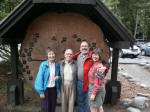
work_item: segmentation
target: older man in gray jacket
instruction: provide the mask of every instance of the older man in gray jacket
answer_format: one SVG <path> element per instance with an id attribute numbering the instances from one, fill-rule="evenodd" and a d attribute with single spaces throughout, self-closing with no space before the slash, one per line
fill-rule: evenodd
<path id="1" fill-rule="evenodd" d="M 74 107 L 76 96 L 76 88 L 77 68 L 76 61 L 73 60 L 73 53 L 72 49 L 66 49 L 65 53 L 64 55 L 65 59 L 61 61 L 60 65 L 60 69 L 62 80 L 62 85 L 61 89 L 62 93 L 62 112 L 72 112 L 74 111 Z"/>

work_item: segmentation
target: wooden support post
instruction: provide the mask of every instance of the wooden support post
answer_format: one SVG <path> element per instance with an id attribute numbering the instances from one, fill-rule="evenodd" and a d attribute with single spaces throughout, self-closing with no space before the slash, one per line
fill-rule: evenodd
<path id="1" fill-rule="evenodd" d="M 118 63 L 119 53 L 119 49 L 115 48 L 113 50 L 112 65 L 112 69 L 111 76 L 111 81 L 117 81 L 117 77 L 118 67 Z"/>
<path id="2" fill-rule="evenodd" d="M 10 44 L 11 50 L 11 69 L 13 77 L 13 78 L 17 79 L 18 77 L 18 44 L 16 43 L 12 43 Z"/>
<path id="3" fill-rule="evenodd" d="M 13 106 L 21 104 L 23 104 L 24 100 L 24 91 L 23 80 L 21 79 L 19 79 L 18 74 L 18 63 L 19 65 L 18 60 L 19 62 L 18 57 L 18 44 L 16 43 L 10 43 L 11 51 L 11 67 L 12 75 L 13 79 L 8 80 L 7 87 L 7 100 L 8 104 L 12 105 Z"/>
<path id="4" fill-rule="evenodd" d="M 118 80 L 117 82 L 118 67 L 119 50 L 118 48 L 114 48 L 113 51 L 112 66 L 111 76 L 111 80 L 109 80 L 106 84 L 106 90 L 105 103 L 109 103 L 113 104 L 113 105 L 117 103 L 117 99 L 120 98 L 121 88 L 121 84 Z"/>

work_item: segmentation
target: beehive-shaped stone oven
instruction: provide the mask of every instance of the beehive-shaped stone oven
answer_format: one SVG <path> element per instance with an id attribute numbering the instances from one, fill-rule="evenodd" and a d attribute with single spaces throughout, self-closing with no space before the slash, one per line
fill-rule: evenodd
<path id="1" fill-rule="evenodd" d="M 91 47 L 98 47 L 103 49 L 103 59 L 108 62 L 109 54 L 109 49 L 105 42 L 104 43 L 103 33 L 99 26 L 86 17 L 80 14 L 68 12 L 69 13 L 66 13 L 48 12 L 43 14 L 33 21 L 27 29 L 25 38 L 22 43 L 22 54 L 23 72 L 24 76 L 28 83 L 30 83 L 33 88 L 34 84 L 35 79 L 41 62 L 47 59 L 46 53 L 46 49 L 49 47 L 55 48 L 56 52 L 56 60 L 59 61 L 64 58 L 64 50 L 68 48 L 74 49 L 73 50 L 75 54 L 79 49 L 82 40 L 87 40 L 91 45 Z"/>

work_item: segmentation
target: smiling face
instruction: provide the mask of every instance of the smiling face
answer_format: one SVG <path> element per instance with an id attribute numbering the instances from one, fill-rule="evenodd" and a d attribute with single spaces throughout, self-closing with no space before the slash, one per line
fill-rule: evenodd
<path id="1" fill-rule="evenodd" d="M 55 60 L 55 53 L 53 51 L 49 51 L 48 54 L 48 59 L 51 63 L 52 62 Z"/>
<path id="2" fill-rule="evenodd" d="M 100 59 L 99 55 L 97 54 L 92 54 L 92 60 L 95 62 L 99 61 Z"/>
<path id="3" fill-rule="evenodd" d="M 65 61 L 69 62 L 72 61 L 73 57 L 73 51 L 71 49 L 67 49 L 65 52 L 64 57 L 65 57 Z"/>
<path id="4" fill-rule="evenodd" d="M 89 46 L 87 42 L 85 41 L 83 41 L 80 46 L 80 52 L 84 55 L 88 54 L 89 50 Z"/>

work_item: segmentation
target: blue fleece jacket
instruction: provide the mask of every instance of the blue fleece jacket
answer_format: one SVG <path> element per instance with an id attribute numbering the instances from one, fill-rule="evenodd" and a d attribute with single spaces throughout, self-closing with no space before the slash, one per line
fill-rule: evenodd
<path id="1" fill-rule="evenodd" d="M 50 71 L 49 73 L 50 69 L 48 60 L 47 60 L 43 62 L 42 62 L 39 68 L 39 71 L 36 78 L 35 83 L 35 90 L 40 94 L 44 94 L 45 91 L 47 87 L 48 82 L 50 75 Z M 60 77 L 59 80 L 55 81 L 55 84 L 57 92 L 60 90 L 61 79 L 60 74 L 60 69 L 59 65 L 55 60 L 55 76 L 59 76 Z"/>

